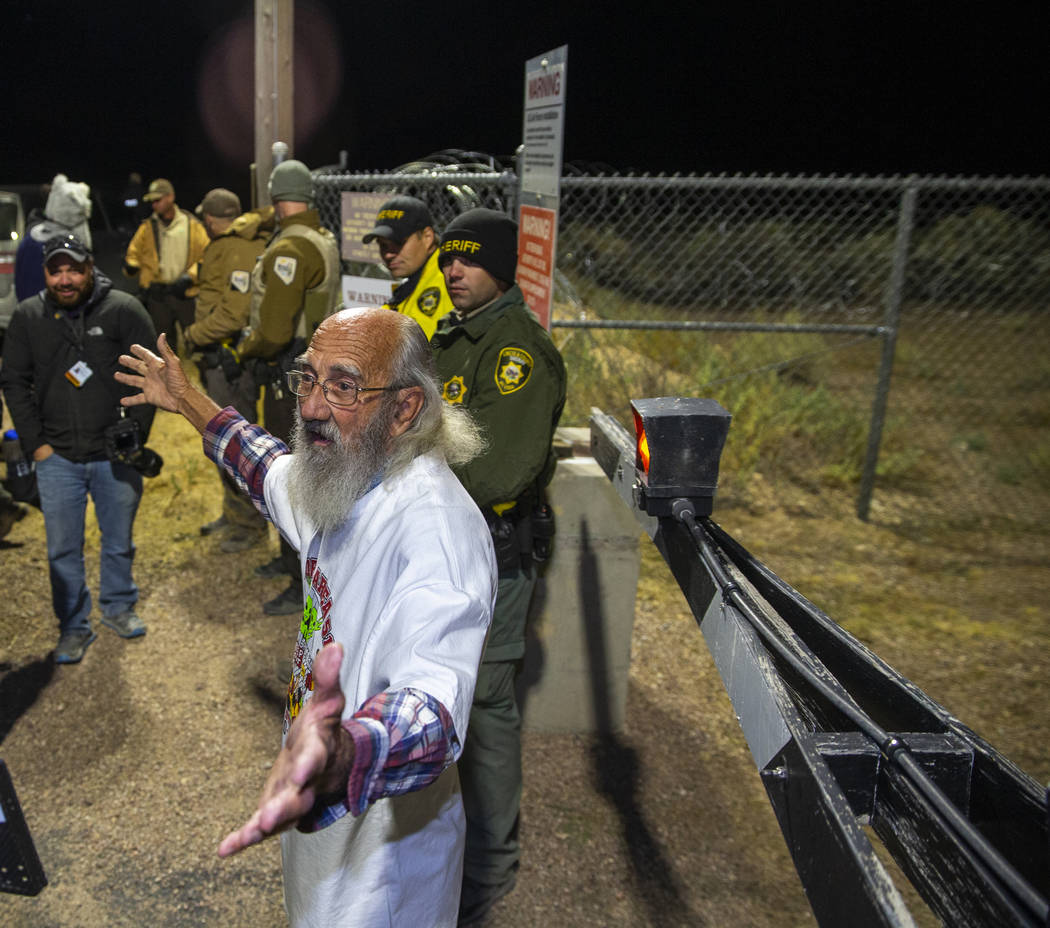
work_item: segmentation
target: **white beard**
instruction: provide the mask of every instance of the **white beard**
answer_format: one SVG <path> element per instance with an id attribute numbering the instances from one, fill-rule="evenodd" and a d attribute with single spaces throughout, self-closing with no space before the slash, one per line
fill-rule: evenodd
<path id="1" fill-rule="evenodd" d="M 317 529 L 325 534 L 337 528 L 347 519 L 355 502 L 371 488 L 375 480 L 382 476 L 389 458 L 387 447 L 392 410 L 380 409 L 353 444 L 347 443 L 333 419 L 304 421 L 297 406 L 291 444 L 293 453 L 288 472 L 288 495 L 293 509 L 304 514 Z M 326 446 L 319 446 L 310 441 L 311 432 L 334 442 Z"/>

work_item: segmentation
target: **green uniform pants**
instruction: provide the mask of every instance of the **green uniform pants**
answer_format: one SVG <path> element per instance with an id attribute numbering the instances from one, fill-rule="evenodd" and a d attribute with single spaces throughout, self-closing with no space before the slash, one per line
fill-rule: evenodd
<path id="1" fill-rule="evenodd" d="M 467 824 L 461 912 L 466 912 L 490 898 L 495 899 L 507 891 L 515 878 L 519 863 L 518 826 L 522 785 L 521 762 L 521 719 L 515 696 L 515 679 L 524 650 L 526 617 L 535 583 L 535 570 L 500 579 L 492 626 L 476 684 L 465 745 L 458 764 Z"/>
<path id="2" fill-rule="evenodd" d="M 258 389 L 250 372 L 244 370 L 236 381 L 230 383 L 221 367 L 207 367 L 202 363 L 199 367 L 202 382 L 209 397 L 221 407 L 231 406 L 250 423 L 258 422 L 257 400 Z M 222 467 L 217 467 L 224 491 L 222 511 L 228 522 L 237 529 L 265 534 L 267 530 L 266 522 L 249 498 L 239 491 L 236 481 L 226 473 Z"/>

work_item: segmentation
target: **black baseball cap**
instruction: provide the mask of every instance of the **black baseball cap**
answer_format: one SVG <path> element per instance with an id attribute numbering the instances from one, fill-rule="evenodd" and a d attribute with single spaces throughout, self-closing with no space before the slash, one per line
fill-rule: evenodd
<path id="1" fill-rule="evenodd" d="M 91 250 L 78 238 L 72 234 L 64 234 L 50 239 L 44 244 L 43 256 L 45 265 L 53 257 L 58 254 L 66 254 L 79 263 L 83 263 L 92 258 Z"/>
<path id="2" fill-rule="evenodd" d="M 400 243 L 404 242 L 410 235 L 427 227 L 433 227 L 433 221 L 430 211 L 424 202 L 415 197 L 400 194 L 383 204 L 377 215 L 375 228 L 361 239 L 365 245 L 380 237 Z"/>

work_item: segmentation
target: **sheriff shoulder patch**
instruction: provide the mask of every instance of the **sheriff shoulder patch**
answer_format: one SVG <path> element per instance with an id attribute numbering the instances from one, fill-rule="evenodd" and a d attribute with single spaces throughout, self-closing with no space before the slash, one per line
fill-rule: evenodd
<path id="1" fill-rule="evenodd" d="M 235 270 L 231 273 L 230 280 L 231 288 L 242 293 L 247 293 L 249 288 L 250 276 L 249 272 L 244 270 Z"/>
<path id="2" fill-rule="evenodd" d="M 500 393 L 506 395 L 514 392 L 525 386 L 529 379 L 534 365 L 531 355 L 523 349 L 517 347 L 509 346 L 501 350 L 497 363 L 495 373 L 495 381 Z"/>
<path id="3" fill-rule="evenodd" d="M 286 285 L 290 285 L 294 279 L 297 268 L 297 259 L 289 256 L 277 256 L 274 262 L 274 272 Z"/>
<path id="4" fill-rule="evenodd" d="M 429 287 L 421 293 L 417 299 L 417 306 L 420 312 L 426 316 L 431 317 L 437 309 L 440 303 L 440 290 L 436 287 Z"/>
<path id="5" fill-rule="evenodd" d="M 450 405 L 463 404 L 467 390 L 463 377 L 459 375 L 455 375 L 443 384 L 442 397 Z"/>

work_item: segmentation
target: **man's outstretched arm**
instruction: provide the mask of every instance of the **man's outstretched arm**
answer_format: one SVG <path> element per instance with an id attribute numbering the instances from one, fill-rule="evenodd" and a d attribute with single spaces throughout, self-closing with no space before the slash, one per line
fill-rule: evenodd
<path id="1" fill-rule="evenodd" d="M 337 643 L 328 645 L 319 652 L 314 664 L 315 691 L 294 721 L 269 775 L 255 812 L 242 827 L 226 836 L 218 848 L 219 857 L 227 857 L 293 826 L 313 809 L 317 798 L 339 793 L 344 794 L 354 756 L 353 740 L 340 723 L 345 700 L 339 685 L 339 671 L 343 656 L 343 647 Z"/>
<path id="2" fill-rule="evenodd" d="M 167 343 L 166 336 L 162 332 L 156 344 L 161 356 L 136 343 L 130 347 L 131 355 L 122 354 L 119 358 L 120 365 L 135 373 L 116 372 L 114 376 L 120 382 L 142 390 L 139 394 L 121 398 L 121 405 L 129 407 L 148 403 L 171 412 L 181 413 L 202 435 L 207 425 L 220 410 L 217 404 L 188 381 L 177 357 Z"/>

